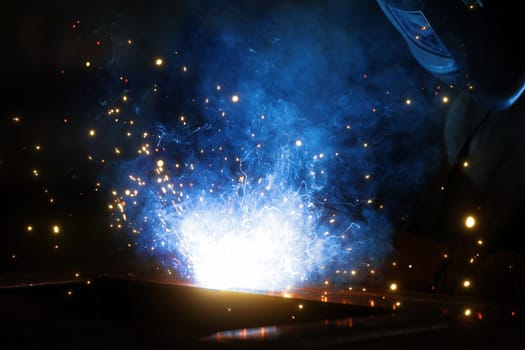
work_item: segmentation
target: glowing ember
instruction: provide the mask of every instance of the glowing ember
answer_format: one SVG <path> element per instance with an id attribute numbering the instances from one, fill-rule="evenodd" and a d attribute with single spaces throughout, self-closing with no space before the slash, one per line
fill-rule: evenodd
<path id="1" fill-rule="evenodd" d="M 470 229 L 474 227 L 476 224 L 476 220 L 472 215 L 471 217 L 470 215 L 465 218 L 465 227 Z"/>

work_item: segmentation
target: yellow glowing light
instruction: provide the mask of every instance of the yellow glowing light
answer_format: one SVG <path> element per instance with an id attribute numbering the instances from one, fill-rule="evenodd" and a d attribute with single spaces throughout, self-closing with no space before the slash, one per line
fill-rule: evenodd
<path id="1" fill-rule="evenodd" d="M 85 67 L 88 68 L 91 66 L 91 62 L 90 61 L 86 61 L 85 63 Z"/>
<path id="2" fill-rule="evenodd" d="M 468 161 L 464 161 L 463 163 L 463 167 L 465 168 L 469 167 L 469 162 Z"/>
<path id="3" fill-rule="evenodd" d="M 164 165 L 164 161 L 162 160 L 158 160 L 157 163 L 157 167 L 162 168 Z"/>
<path id="4" fill-rule="evenodd" d="M 17 116 L 16 116 L 12 118 L 12 121 L 15 123 L 19 123 L 21 120 L 21 118 Z"/>
<path id="5" fill-rule="evenodd" d="M 396 283 L 391 283 L 389 288 L 391 288 L 389 289 L 393 291 L 397 290 L 398 287 Z"/>
<path id="6" fill-rule="evenodd" d="M 471 284 L 470 280 L 464 280 L 463 283 L 463 287 L 468 288 L 472 285 Z"/>
<path id="7" fill-rule="evenodd" d="M 156 58 L 155 61 L 155 65 L 159 67 L 163 65 L 163 63 L 164 63 L 162 58 Z"/>
<path id="8" fill-rule="evenodd" d="M 60 232 L 60 227 L 58 225 L 54 225 L 52 228 L 52 232 L 55 234 L 59 234 Z"/>
<path id="9" fill-rule="evenodd" d="M 239 102 L 239 100 L 240 100 L 238 95 L 233 95 L 231 98 L 232 102 L 235 103 Z"/>
<path id="10" fill-rule="evenodd" d="M 35 148 L 35 150 L 39 151 L 41 149 L 40 145 L 36 145 Z"/>
<path id="11" fill-rule="evenodd" d="M 123 97 L 122 95 L 122 99 L 125 103 L 128 99 L 128 98 L 125 94 Z"/>
<path id="12" fill-rule="evenodd" d="M 30 232 L 34 229 L 33 228 L 31 225 L 28 225 L 26 228 L 27 231 Z"/>
<path id="13" fill-rule="evenodd" d="M 483 240 L 478 240 L 477 243 L 479 245 L 483 245 L 484 241 L 483 243 Z"/>
<path id="14" fill-rule="evenodd" d="M 445 95 L 442 99 L 442 102 L 445 104 L 449 102 L 449 98 L 446 96 Z"/>
<path id="15" fill-rule="evenodd" d="M 81 275 L 79 273 L 75 273 L 74 277 L 75 276 L 77 278 Z"/>
<path id="16" fill-rule="evenodd" d="M 466 316 L 470 316 L 472 312 L 473 311 L 469 308 L 468 308 L 464 310 L 464 315 Z"/>
<path id="17" fill-rule="evenodd" d="M 182 71 L 186 73 L 188 70 L 187 66 L 183 66 L 182 70 L 184 70 Z"/>
<path id="18" fill-rule="evenodd" d="M 464 225 L 465 223 L 465 227 L 470 229 L 474 227 L 476 224 L 476 219 L 472 216 L 470 215 L 466 217 L 465 220 Z"/>
<path id="19" fill-rule="evenodd" d="M 406 99 L 405 102 L 406 105 L 411 105 L 412 101 L 410 99 Z"/>
<path id="20" fill-rule="evenodd" d="M 299 309 L 303 309 L 304 308 L 303 304 L 299 304 L 298 307 Z"/>
<path id="21" fill-rule="evenodd" d="M 94 137 L 96 135 L 96 131 L 94 129 L 90 129 L 88 133 L 90 135 L 88 136 Z"/>

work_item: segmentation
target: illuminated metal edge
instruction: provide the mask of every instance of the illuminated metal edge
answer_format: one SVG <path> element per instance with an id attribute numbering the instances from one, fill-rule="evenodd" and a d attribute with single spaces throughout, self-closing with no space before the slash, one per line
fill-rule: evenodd
<path id="1" fill-rule="evenodd" d="M 40 279 L 33 281 L 26 280 L 16 281 L 0 281 L 0 290 L 6 290 L 22 288 L 35 287 L 47 286 L 58 285 L 81 285 L 92 280 L 88 278 L 71 278 L 67 279 L 61 278 L 63 279 Z"/>
<path id="2" fill-rule="evenodd" d="M 282 331 L 283 326 L 277 326 L 267 326 L 250 328 L 236 329 L 232 330 L 220 331 L 208 336 L 202 338 L 199 340 L 206 341 L 215 341 L 219 342 L 223 341 L 246 340 L 257 340 L 274 339 L 278 337 Z"/>
<path id="3" fill-rule="evenodd" d="M 126 282 L 136 282 L 164 286 L 177 286 L 229 293 L 236 293 L 277 297 L 288 299 L 311 301 L 323 303 L 363 306 L 377 309 L 392 310 L 392 304 L 398 301 L 402 303 L 402 310 L 406 310 L 409 304 L 416 310 L 423 304 L 428 309 L 441 310 L 445 307 L 452 309 L 461 309 L 466 306 L 476 309 L 493 310 L 507 306 L 525 311 L 525 300 L 510 300 L 470 295 L 440 294 L 409 291 L 392 291 L 387 288 L 374 288 L 364 285 L 354 285 L 352 289 L 342 288 L 338 285 L 305 287 L 299 287 L 283 291 L 279 291 L 244 289 L 225 289 L 209 288 L 184 279 L 156 275 L 149 273 L 124 274 L 118 273 L 103 273 L 90 276 L 84 276 L 80 278 L 51 278 L 7 284 L 0 284 L 0 288 L 5 289 L 11 288 L 66 284 L 84 284 L 88 281 L 95 283 L 102 279 L 107 279 Z"/>
<path id="4" fill-rule="evenodd" d="M 293 325 L 289 325 L 269 326 L 221 331 L 199 339 L 204 342 L 217 342 L 262 341 L 289 340 L 302 343 L 307 343 L 310 348 L 330 346 L 395 336 L 443 330 L 449 328 L 449 324 L 444 322 L 432 322 L 425 325 L 409 326 L 400 326 L 385 328 L 367 324 L 369 320 L 356 318 L 347 318 L 343 319 L 329 320 Z"/>
<path id="5" fill-rule="evenodd" d="M 390 291 L 386 289 L 376 289 L 356 286 L 351 290 L 335 286 L 327 287 L 304 287 L 286 291 L 226 290 L 202 287 L 182 279 L 171 278 L 146 274 L 113 274 L 106 273 L 78 278 L 45 277 L 13 281 L 0 281 L 0 290 L 56 285 L 65 285 L 70 284 L 77 285 L 96 284 L 101 280 L 106 279 L 125 282 L 135 282 L 163 286 L 184 287 L 229 293 L 239 293 L 249 295 L 261 295 L 301 301 L 348 305 L 370 308 L 370 316 L 373 310 L 392 310 L 390 316 L 395 314 L 398 318 L 403 315 L 434 316 L 439 316 L 451 321 L 474 321 L 482 315 L 494 321 L 507 320 L 510 312 L 516 310 L 519 315 L 525 314 L 525 300 L 512 300 L 466 295 L 452 295 L 405 291 Z M 290 328 L 283 326 L 270 325 L 253 328 L 227 330 L 222 332 L 223 338 L 242 339 L 246 333 L 246 338 L 257 339 L 262 331 L 267 338 L 281 334 Z M 351 318 L 327 320 L 322 321 L 323 325 L 334 325 L 338 327 L 349 320 L 366 319 L 367 315 Z M 435 329 L 436 323 L 421 328 L 415 327 L 413 331 L 418 332 L 427 329 Z M 465 317 L 464 311 L 468 308 L 472 311 L 472 317 Z M 436 329 L 443 329 L 443 324 L 439 323 Z M 401 304 L 399 308 L 394 307 L 397 303 Z M 383 316 L 374 315 L 376 319 Z M 219 333 L 213 333 L 213 338 Z"/>

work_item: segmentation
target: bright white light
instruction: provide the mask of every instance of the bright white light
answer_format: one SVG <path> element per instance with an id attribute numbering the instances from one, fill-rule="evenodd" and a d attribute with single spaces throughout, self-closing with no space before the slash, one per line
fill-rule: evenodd
<path id="1" fill-rule="evenodd" d="M 129 175 L 129 187 L 115 191 L 115 227 L 120 229 L 125 221 L 127 225 L 133 225 L 133 233 L 140 232 L 142 241 L 133 245 L 143 244 L 148 253 L 157 255 L 181 278 L 201 287 L 230 290 L 241 290 L 254 292 L 283 291 L 317 282 L 327 274 L 340 270 L 350 271 L 359 257 L 352 246 L 355 239 L 359 240 L 362 234 L 359 225 L 345 217 L 336 217 L 334 212 L 326 212 L 318 198 L 312 188 L 301 184 L 297 185 L 290 172 L 287 149 L 283 149 L 282 161 L 264 175 L 251 176 L 240 167 L 237 176 L 229 182 L 209 181 L 202 184 L 186 182 L 187 176 L 168 176 L 170 168 L 178 168 L 178 163 L 166 168 L 166 162 L 152 159 L 153 170 L 148 178 Z M 192 163 L 186 166 L 190 176 L 197 165 Z M 135 204 L 140 201 L 141 209 Z"/>
<path id="2" fill-rule="evenodd" d="M 470 229 L 474 227 L 476 225 L 476 221 L 474 217 L 470 215 L 465 218 L 465 226 Z"/>
<path id="3" fill-rule="evenodd" d="M 220 289 L 281 290 L 304 279 L 312 267 L 311 260 L 320 259 L 322 246 L 314 240 L 312 233 L 312 221 L 307 214 L 302 198 L 296 194 L 290 193 L 279 201 L 271 201 L 259 207 L 260 197 L 253 191 L 242 198 L 241 207 L 229 202 L 211 204 L 208 199 L 200 210 L 195 210 L 184 217 L 181 223 L 178 240 L 181 244 L 181 250 L 188 260 L 197 283 L 205 287 Z"/>

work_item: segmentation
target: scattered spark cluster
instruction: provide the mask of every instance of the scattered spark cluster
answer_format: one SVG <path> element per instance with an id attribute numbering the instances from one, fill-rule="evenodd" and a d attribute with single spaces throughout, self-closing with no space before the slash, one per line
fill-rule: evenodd
<path id="1" fill-rule="evenodd" d="M 271 32 L 262 32 L 259 46 L 247 39 L 249 33 L 226 28 L 217 34 L 213 22 L 198 42 L 194 37 L 159 40 L 152 50 L 145 51 L 145 38 L 124 34 L 100 38 L 80 31 L 87 21 L 73 20 L 70 30 L 88 49 L 75 63 L 96 87 L 96 103 L 81 106 L 81 112 L 55 116 L 66 127 L 75 129 L 80 151 L 75 156 L 98 171 L 88 191 L 104 195 L 109 222 L 117 247 L 155 260 L 156 268 L 198 285 L 215 288 L 275 291 L 291 297 L 295 287 L 314 285 L 325 289 L 317 299 L 331 301 L 330 287 L 344 288 L 345 292 L 368 291 L 363 285 L 384 275 L 384 268 L 417 274 L 418 262 L 392 258 L 391 234 L 411 218 L 406 202 L 416 192 L 436 157 L 435 146 L 425 148 L 426 140 L 439 132 L 433 113 L 444 112 L 455 96 L 454 86 L 440 85 L 411 73 L 409 67 L 396 67 L 396 73 L 376 69 L 384 66 L 378 54 L 365 60 L 352 36 L 332 29 L 319 35 L 342 40 L 328 50 L 317 37 L 297 41 L 298 33 L 285 24 Z M 35 138 L 26 149 L 39 156 L 23 167 L 49 206 L 55 207 L 66 200 L 47 186 L 49 166 L 41 160 L 51 148 L 49 143 Z M 41 220 L 29 217 L 20 226 L 27 236 L 46 232 L 51 251 L 62 251 L 64 237 L 72 236 L 74 229 L 68 226 L 70 211 Z M 480 212 L 465 215 L 456 225 L 473 241 L 466 265 L 476 265 L 485 241 L 478 233 L 482 231 Z M 395 293 L 403 292 L 405 276 L 381 281 L 381 287 L 393 295 L 391 308 L 397 309 L 404 305 Z M 467 294 L 479 288 L 474 274 L 467 270 L 451 283 Z M 24 115 L 10 115 L 9 128 L 19 131 L 25 127 Z M 10 249 L 8 256 L 11 261 L 19 260 L 21 249 Z M 465 318 L 480 314 L 472 306 L 464 310 Z M 446 264 L 454 254 L 447 250 L 439 256 Z M 57 67 L 57 76 L 67 78 L 70 70 Z M 109 58 L 92 53 L 107 49 Z M 83 188 L 74 195 L 83 199 L 87 192 Z M 382 301 L 374 299 L 369 302 L 371 307 Z M 463 168 L 470 167 L 465 159 Z M 446 191 L 441 185 L 436 191 Z"/>

